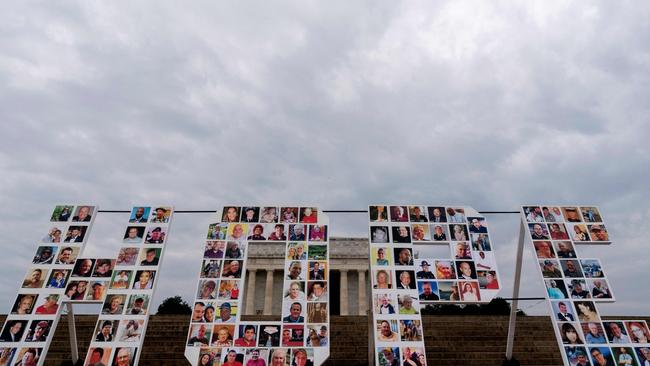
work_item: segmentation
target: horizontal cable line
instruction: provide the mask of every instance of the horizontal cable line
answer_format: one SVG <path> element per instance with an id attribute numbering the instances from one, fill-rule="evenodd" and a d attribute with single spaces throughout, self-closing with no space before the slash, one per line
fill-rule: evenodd
<path id="1" fill-rule="evenodd" d="M 177 210 L 173 213 L 187 214 L 200 213 L 213 213 L 218 210 Z M 323 210 L 324 213 L 368 213 L 368 210 Z M 521 211 L 478 211 L 479 213 L 484 214 L 519 214 Z M 98 210 L 99 213 L 130 213 L 130 210 Z"/>

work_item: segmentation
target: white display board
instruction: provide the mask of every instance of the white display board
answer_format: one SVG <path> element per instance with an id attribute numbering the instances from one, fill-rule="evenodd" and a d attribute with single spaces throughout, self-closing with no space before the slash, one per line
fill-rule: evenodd
<path id="1" fill-rule="evenodd" d="M 582 245 L 594 245 L 611 244 L 608 231 L 599 208 L 594 206 L 524 205 L 521 209 L 521 218 L 536 258 L 540 276 L 544 284 L 558 344 L 563 354 L 564 366 L 588 365 L 602 366 L 619 365 L 644 365 L 644 362 L 650 362 L 650 351 L 648 343 L 650 336 L 647 323 L 642 320 L 603 320 L 600 316 L 597 304 L 601 302 L 612 302 L 616 299 L 600 259 L 581 256 L 578 247 Z"/>
<path id="2" fill-rule="evenodd" d="M 226 206 L 217 213 L 217 222 L 209 225 L 203 256 L 198 273 L 198 282 L 185 351 L 186 358 L 194 365 L 242 364 L 247 365 L 321 365 L 329 356 L 329 224 L 329 218 L 317 207 L 279 206 Z M 242 321 L 241 316 L 244 310 L 243 302 L 249 246 L 253 243 L 260 245 L 281 243 L 285 247 L 281 320 L 268 322 Z"/>
<path id="3" fill-rule="evenodd" d="M 448 303 L 483 303 L 491 301 L 499 292 L 501 281 L 495 258 L 494 246 L 485 218 L 471 207 L 456 206 L 392 205 L 371 205 L 369 209 L 369 244 L 372 291 L 373 326 L 376 364 L 381 366 L 404 365 L 426 366 L 426 360 L 420 309 L 427 304 Z"/>

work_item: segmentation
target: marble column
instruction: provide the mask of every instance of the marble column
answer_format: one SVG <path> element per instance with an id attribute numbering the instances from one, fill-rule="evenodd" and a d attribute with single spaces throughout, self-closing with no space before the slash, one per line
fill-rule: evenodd
<path id="1" fill-rule="evenodd" d="M 246 293 L 246 309 L 245 314 L 254 315 L 255 313 L 254 304 L 255 306 L 255 296 L 254 296 L 256 281 L 256 271 L 257 270 L 253 269 L 248 271 L 248 281 Z"/>
<path id="2" fill-rule="evenodd" d="M 358 315 L 366 315 L 367 309 L 366 286 L 366 270 L 358 270 Z"/>
<path id="3" fill-rule="evenodd" d="M 349 309 L 348 288 L 348 276 L 347 270 L 340 270 L 340 315 L 349 315 Z"/>
<path id="4" fill-rule="evenodd" d="M 265 300 L 264 304 L 264 308 L 263 315 L 272 315 L 273 301 L 273 286 L 274 278 L 273 280 L 274 273 L 274 269 L 267 269 L 266 272 Z"/>

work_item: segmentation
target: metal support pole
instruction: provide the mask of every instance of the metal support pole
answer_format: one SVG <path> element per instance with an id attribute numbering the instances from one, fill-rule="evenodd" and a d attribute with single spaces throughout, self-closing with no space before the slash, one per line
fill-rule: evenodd
<path id="1" fill-rule="evenodd" d="M 67 313 L 69 333 L 71 354 L 72 362 L 76 364 L 79 358 L 78 355 L 77 339 L 76 334 L 76 329 L 73 308 L 73 303 L 67 303 L 67 309 L 68 315 Z"/>
<path id="2" fill-rule="evenodd" d="M 517 250 L 515 274 L 511 308 L 509 319 L 509 323 L 507 340 L 506 359 L 511 361 L 513 351 L 516 322 L 516 318 L 518 303 L 523 255 L 523 249 L 525 238 L 525 228 L 523 220 L 521 220 L 519 238 Z"/>

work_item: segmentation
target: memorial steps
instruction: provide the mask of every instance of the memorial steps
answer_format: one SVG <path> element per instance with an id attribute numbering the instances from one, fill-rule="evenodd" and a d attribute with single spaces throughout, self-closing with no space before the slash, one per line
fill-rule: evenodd
<path id="1" fill-rule="evenodd" d="M 501 364 L 505 350 L 508 321 L 508 316 L 425 316 L 423 320 L 429 365 L 444 366 L 448 365 L 483 366 L 497 366 Z M 151 316 L 144 345 L 144 351 L 140 360 L 140 365 L 188 365 L 183 356 L 184 344 L 188 328 L 189 315 Z M 524 365 L 555 366 L 562 364 L 550 318 L 545 316 L 527 316 L 518 318 L 514 352 L 514 356 Z M 366 316 L 332 316 L 331 323 L 332 338 L 331 349 L 332 353 L 326 365 L 367 365 L 368 349 L 368 324 Z M 45 365 L 57 366 L 70 359 L 67 319 L 63 316 L 56 331 Z M 76 316 L 77 332 L 80 353 L 87 349 L 97 318 L 91 315 Z M 277 320 L 276 316 L 243 316 L 244 320 Z M 638 317 L 622 317 L 628 319 Z"/>

